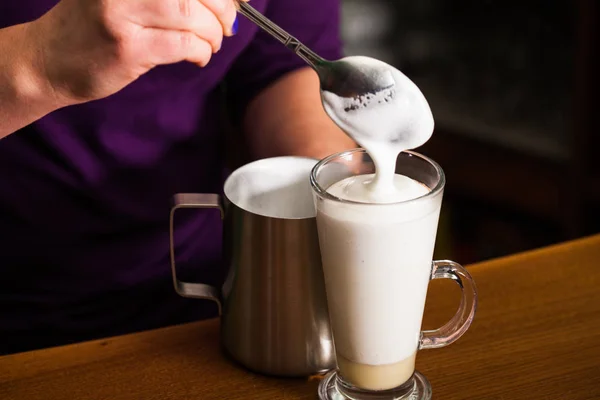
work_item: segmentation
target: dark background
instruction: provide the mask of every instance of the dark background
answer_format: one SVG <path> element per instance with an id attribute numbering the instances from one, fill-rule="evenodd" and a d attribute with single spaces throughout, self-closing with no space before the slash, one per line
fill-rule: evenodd
<path id="1" fill-rule="evenodd" d="M 595 233 L 600 231 L 600 156 L 595 152 L 600 144 L 599 126 L 596 120 L 598 99 L 598 30 L 599 2 L 595 0 L 535 0 L 525 1 L 503 0 L 343 0 L 343 35 L 346 55 L 367 55 L 381 59 L 399 68 L 421 88 L 430 103 L 436 122 L 436 130 L 431 140 L 418 150 L 439 162 L 447 174 L 447 187 L 435 257 L 448 257 L 466 263 L 504 255 Z"/>

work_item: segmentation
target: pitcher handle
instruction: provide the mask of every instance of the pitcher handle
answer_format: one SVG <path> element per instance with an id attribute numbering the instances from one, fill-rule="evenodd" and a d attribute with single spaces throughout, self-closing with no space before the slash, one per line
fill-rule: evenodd
<path id="1" fill-rule="evenodd" d="M 220 296 L 220 290 L 212 286 L 206 284 L 185 282 L 177 279 L 177 273 L 175 257 L 174 234 L 174 220 L 175 212 L 179 209 L 191 208 L 194 209 L 219 209 L 222 220 L 224 217 L 224 211 L 220 200 L 220 196 L 215 194 L 203 194 L 182 193 L 173 195 L 173 205 L 170 212 L 170 252 L 173 281 L 176 292 L 183 297 L 211 300 L 217 303 L 219 315 L 221 315 L 222 307 Z"/>
<path id="2" fill-rule="evenodd" d="M 439 329 L 427 331 L 423 331 L 421 335 L 419 349 L 428 349 L 444 347 L 458 340 L 468 329 L 473 321 L 477 306 L 477 291 L 475 283 L 468 271 L 461 265 L 453 261 L 445 260 L 434 261 L 432 266 L 431 279 L 450 279 L 456 282 L 461 289 L 462 293 L 461 301 L 458 310 L 452 319 Z"/>

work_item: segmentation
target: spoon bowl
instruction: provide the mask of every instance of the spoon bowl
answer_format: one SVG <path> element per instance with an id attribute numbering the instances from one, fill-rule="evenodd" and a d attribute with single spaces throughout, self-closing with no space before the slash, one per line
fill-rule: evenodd
<path id="1" fill-rule="evenodd" d="M 352 59 L 343 59 L 335 61 L 326 61 L 315 68 L 320 80 L 321 90 L 330 92 L 340 97 L 349 98 L 359 98 L 376 94 L 383 91 L 388 91 L 394 87 L 395 83 L 393 76 L 389 69 L 384 67 L 370 67 L 368 68 Z"/>

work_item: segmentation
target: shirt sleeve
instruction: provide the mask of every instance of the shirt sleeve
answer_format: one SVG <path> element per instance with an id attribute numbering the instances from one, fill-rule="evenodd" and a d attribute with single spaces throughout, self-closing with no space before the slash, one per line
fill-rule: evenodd
<path id="1" fill-rule="evenodd" d="M 237 59 L 228 75 L 227 88 L 235 113 L 240 116 L 249 102 L 261 91 L 283 75 L 294 70 L 308 66 L 305 62 L 282 44 L 260 29 L 251 42 Z M 314 51 L 323 58 L 334 60 L 341 57 L 342 49 L 340 37 L 340 0 L 270 0 L 264 14 L 275 23 L 284 29 Z M 246 19 L 241 15 L 237 17 Z"/>

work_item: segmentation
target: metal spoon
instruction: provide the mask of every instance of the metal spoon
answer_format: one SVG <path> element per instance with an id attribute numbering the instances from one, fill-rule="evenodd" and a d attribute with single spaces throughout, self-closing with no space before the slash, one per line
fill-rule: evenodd
<path id="1" fill-rule="evenodd" d="M 251 6 L 243 1 L 239 1 L 239 12 L 265 31 L 278 40 L 300 57 L 318 73 L 322 91 L 327 91 L 344 98 L 360 98 L 376 94 L 387 89 L 390 97 L 394 92 L 389 90 L 396 84 L 389 68 L 387 68 L 383 62 L 381 67 L 375 67 L 367 68 L 363 65 L 358 65 L 351 60 L 345 59 L 334 61 L 325 60 Z"/>

